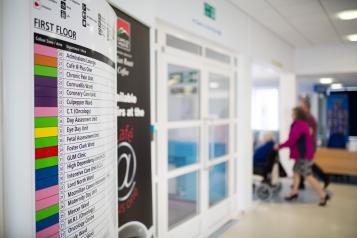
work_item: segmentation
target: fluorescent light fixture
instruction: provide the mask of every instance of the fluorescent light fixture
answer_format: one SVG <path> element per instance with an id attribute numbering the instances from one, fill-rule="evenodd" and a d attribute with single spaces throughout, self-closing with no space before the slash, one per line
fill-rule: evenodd
<path id="1" fill-rule="evenodd" d="M 355 42 L 357 41 L 357 34 L 352 34 L 350 36 L 349 34 L 346 38 L 350 41 Z"/>
<path id="2" fill-rule="evenodd" d="M 346 10 L 348 11 L 343 11 L 338 13 L 337 16 L 339 18 L 342 20 L 350 20 L 357 19 L 357 10 Z"/>
<path id="3" fill-rule="evenodd" d="M 333 78 L 320 78 L 319 82 L 322 84 L 331 84 L 333 82 Z"/>
<path id="4" fill-rule="evenodd" d="M 335 83 L 331 85 L 331 89 L 335 89 L 334 90 L 338 89 L 342 89 L 343 87 L 344 86 L 340 83 Z"/>

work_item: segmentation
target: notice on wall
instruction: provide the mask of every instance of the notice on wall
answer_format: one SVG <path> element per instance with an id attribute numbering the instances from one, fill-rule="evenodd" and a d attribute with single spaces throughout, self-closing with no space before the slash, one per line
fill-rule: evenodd
<path id="1" fill-rule="evenodd" d="M 153 225 L 152 200 L 151 164 L 150 117 L 150 73 L 149 28 L 115 8 L 114 9 L 117 15 L 116 27 L 117 32 L 117 130 L 118 182 L 119 238 L 137 237 L 144 238 L 151 237 L 152 233 L 151 229 Z"/>
<path id="2" fill-rule="evenodd" d="M 36 237 L 115 237 L 117 226 L 117 183 L 116 105 L 116 15 L 110 6 L 103 0 L 90 1 L 76 0 L 39 1 L 35 0 L 33 4 L 32 17 L 34 46 L 34 113 L 35 181 Z"/>
<path id="3" fill-rule="evenodd" d="M 332 134 L 342 134 L 346 136 L 348 136 L 349 132 L 349 109 L 348 111 L 349 106 L 348 104 L 349 102 L 347 93 L 340 93 L 336 94 L 332 94 L 328 96 L 327 101 L 327 120 L 329 128 L 329 133 Z"/>

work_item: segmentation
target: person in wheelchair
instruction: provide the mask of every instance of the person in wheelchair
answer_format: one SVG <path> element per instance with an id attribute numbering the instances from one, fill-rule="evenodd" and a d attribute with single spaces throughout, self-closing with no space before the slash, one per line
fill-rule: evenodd
<path id="1" fill-rule="evenodd" d="M 262 182 L 267 184 L 272 185 L 271 176 L 272 171 L 275 163 L 278 163 L 279 169 L 279 177 L 285 177 L 286 175 L 285 171 L 279 161 L 278 153 L 274 148 L 275 141 L 273 140 L 273 136 L 271 132 L 267 132 L 263 134 L 262 139 L 262 143 L 255 151 L 253 157 L 253 171 L 254 175 L 259 175 L 263 177 L 263 181 Z"/>

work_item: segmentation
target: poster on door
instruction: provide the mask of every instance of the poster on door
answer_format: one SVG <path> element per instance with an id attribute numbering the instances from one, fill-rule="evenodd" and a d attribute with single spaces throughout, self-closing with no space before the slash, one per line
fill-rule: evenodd
<path id="1" fill-rule="evenodd" d="M 34 55 L 33 62 L 33 74 L 30 78 L 34 79 L 34 134 L 35 212 L 34 217 L 37 238 L 52 237 L 70 238 L 75 237 L 115 237 L 117 230 L 117 196 L 116 181 L 117 177 L 116 114 L 116 16 L 113 10 L 105 0 L 88 1 L 83 0 L 69 1 L 60 0 L 56 1 L 34 0 L 32 4 L 33 46 Z"/>
<path id="2" fill-rule="evenodd" d="M 117 45 L 117 127 L 118 183 L 118 200 L 119 234 L 120 238 L 138 237 L 142 238 L 151 237 L 150 229 L 153 225 L 152 200 L 151 164 L 150 119 L 150 71 L 149 28 L 121 11 L 113 7 L 117 15 L 116 23 Z"/>

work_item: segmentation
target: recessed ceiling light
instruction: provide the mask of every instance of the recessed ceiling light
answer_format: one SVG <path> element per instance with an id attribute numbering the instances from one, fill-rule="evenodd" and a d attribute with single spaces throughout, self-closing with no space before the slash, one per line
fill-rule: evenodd
<path id="1" fill-rule="evenodd" d="M 333 82 L 333 78 L 320 78 L 319 82 L 322 84 L 331 84 Z"/>
<path id="2" fill-rule="evenodd" d="M 346 38 L 350 41 L 355 42 L 357 41 L 357 34 L 352 34 L 350 36 L 349 34 Z"/>
<path id="3" fill-rule="evenodd" d="M 331 85 L 331 89 L 342 89 L 343 87 L 344 86 L 340 83 L 335 83 Z"/>
<path id="4" fill-rule="evenodd" d="M 357 19 L 357 10 L 346 10 L 348 11 L 343 11 L 338 13 L 337 16 L 339 18 L 342 20 L 350 20 Z"/>

